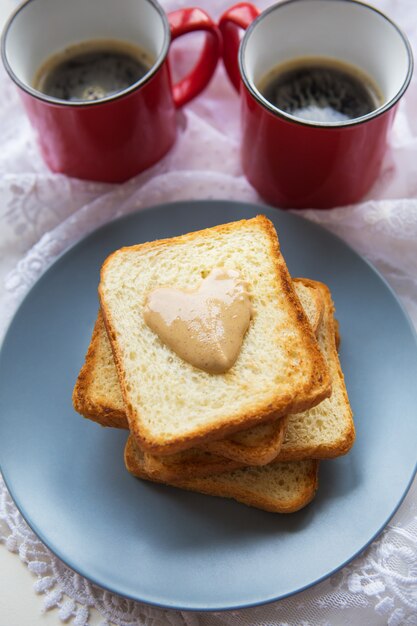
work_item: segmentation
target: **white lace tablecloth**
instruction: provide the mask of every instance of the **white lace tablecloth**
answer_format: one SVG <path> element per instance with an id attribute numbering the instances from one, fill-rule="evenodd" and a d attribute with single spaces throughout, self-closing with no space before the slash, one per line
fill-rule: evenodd
<path id="1" fill-rule="evenodd" d="M 3 141 L 0 156 L 0 330 L 2 334 L 22 297 L 51 262 L 71 244 L 101 224 L 123 214 L 160 203 L 186 199 L 218 198 L 260 202 L 258 196 L 242 175 L 238 149 L 239 142 L 238 99 L 220 68 L 205 94 L 178 114 L 180 133 L 175 147 L 159 164 L 124 185 L 115 186 L 79 181 L 50 173 L 41 160 L 31 129 L 25 117 L 15 90 L 4 71 L 0 70 L 0 135 Z M 353 624 L 400 626 L 417 624 L 417 488 L 415 482 L 399 510 L 380 537 L 358 558 L 331 578 L 295 596 L 267 606 L 233 612 L 196 614 L 155 609 L 113 595 L 93 585 L 70 570 L 47 549 L 28 527 L 18 512 L 0 476 L 0 541 L 20 558 L 36 576 L 34 591 L 44 594 L 44 609 L 56 608 L 61 619 L 77 626 L 88 626 L 89 608 L 94 607 L 103 615 L 103 626 L 112 623 L 122 626 L 167 624 L 197 626 L 315 626 Z M 417 81 L 415 77 L 400 106 L 379 180 L 362 204 L 327 211 L 304 210 L 300 213 L 339 235 L 376 266 L 395 290 L 417 327 Z M 417 41 L 417 6 L 414 0 L 375 0 L 374 4 L 389 14 L 407 33 L 415 50 Z M 172 55 L 177 65 L 183 64 L 185 47 L 195 47 L 199 42 L 192 36 L 175 45 Z M 229 4 L 223 0 L 200 0 L 199 4 L 217 18 Z M 189 4 L 180 0 L 160 2 L 168 10 Z M 273 3 L 263 0 L 255 3 L 262 8 Z"/>

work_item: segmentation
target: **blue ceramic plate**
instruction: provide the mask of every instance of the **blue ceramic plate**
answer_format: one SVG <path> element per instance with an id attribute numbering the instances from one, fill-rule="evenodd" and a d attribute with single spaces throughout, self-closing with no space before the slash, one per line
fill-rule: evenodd
<path id="1" fill-rule="evenodd" d="M 294 215 L 263 207 L 230 202 L 201 201 L 164 205 L 131 215 L 97 230 L 59 258 L 32 289 L 17 312 L 6 337 L 0 355 L 0 462 L 10 492 L 28 523 L 53 552 L 75 570 L 105 588 L 131 598 L 166 607 L 195 610 L 220 610 L 266 603 L 294 593 L 324 578 L 354 557 L 381 531 L 401 502 L 415 473 L 417 430 L 417 342 L 409 322 L 393 293 L 373 268 L 342 242 L 321 228 Z M 263 212 L 275 223 L 290 271 L 295 276 L 305 276 L 326 282 L 332 290 L 342 335 L 341 358 L 357 428 L 357 441 L 347 457 L 321 463 L 318 497 L 305 509 L 289 516 L 267 513 L 224 499 L 199 495 L 140 481 L 127 474 L 122 458 L 127 433 L 100 427 L 75 413 L 71 403 L 72 389 L 88 345 L 97 310 L 97 288 L 101 263 L 112 250 L 139 242 L 170 236 L 254 215 Z"/>

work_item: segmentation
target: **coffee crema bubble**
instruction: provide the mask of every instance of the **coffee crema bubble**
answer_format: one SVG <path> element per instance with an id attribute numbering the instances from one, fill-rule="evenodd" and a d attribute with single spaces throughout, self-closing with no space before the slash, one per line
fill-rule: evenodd
<path id="1" fill-rule="evenodd" d="M 75 102 L 86 102 L 98 100 L 111 96 L 128 88 L 145 76 L 153 65 L 153 61 L 150 55 L 138 46 L 126 42 L 115 40 L 92 40 L 70 46 L 48 58 L 37 71 L 33 83 L 34 88 L 51 97 L 61 100 Z"/>
<path id="2" fill-rule="evenodd" d="M 259 91 L 271 104 L 286 113 L 303 120 L 327 124 L 334 124 L 359 118 L 372 112 L 383 104 L 383 96 L 373 79 L 360 69 L 352 65 L 336 59 L 317 57 L 304 57 L 279 64 L 259 81 Z"/>

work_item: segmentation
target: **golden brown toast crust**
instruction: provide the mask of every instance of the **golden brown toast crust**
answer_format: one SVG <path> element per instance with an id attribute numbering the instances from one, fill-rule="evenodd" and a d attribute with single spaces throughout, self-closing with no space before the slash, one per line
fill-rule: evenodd
<path id="1" fill-rule="evenodd" d="M 286 414 L 304 411 L 330 395 L 331 389 L 330 375 L 305 313 L 296 294 L 287 268 L 281 254 L 278 239 L 273 224 L 263 215 L 251 220 L 243 220 L 168 239 L 150 242 L 117 251 L 108 257 L 102 266 L 99 294 L 104 323 L 111 343 L 125 404 L 130 431 L 142 449 L 157 455 L 165 455 L 175 453 L 206 442 L 224 438 L 231 434 L 275 418 Z M 196 238 L 210 237 L 215 233 L 227 233 L 239 227 L 243 227 L 257 220 L 257 226 L 268 235 L 270 258 L 274 260 L 274 269 L 277 281 L 285 292 L 289 303 L 289 318 L 301 329 L 304 336 L 304 345 L 310 355 L 311 367 L 307 381 L 292 394 L 286 394 L 271 396 L 263 401 L 249 404 L 246 410 L 230 415 L 227 421 L 217 424 L 201 425 L 198 429 L 174 436 L 162 438 L 153 434 L 141 420 L 139 411 L 130 403 L 122 358 L 117 341 L 114 323 L 103 293 L 103 283 L 108 266 L 112 259 L 123 251 L 145 251 L 179 243 L 192 243 Z"/>
<path id="2" fill-rule="evenodd" d="M 283 416 L 271 422 L 270 427 L 263 438 L 254 446 L 247 445 L 235 439 L 233 436 L 227 439 L 210 442 L 201 446 L 201 448 L 214 454 L 238 461 L 246 465 L 264 465 L 275 459 L 282 445 L 285 435 L 288 416 Z"/>
<path id="3" fill-rule="evenodd" d="M 243 467 L 242 463 L 203 451 L 197 448 L 192 448 L 186 451 L 164 457 L 157 457 L 145 452 L 143 455 L 144 463 L 144 468 L 147 474 L 157 480 L 167 481 L 181 479 L 187 479 L 199 477 L 204 477 L 231 471 Z"/>
<path id="4" fill-rule="evenodd" d="M 128 425 L 126 414 L 123 408 L 110 406 L 106 398 L 102 398 L 100 402 L 93 398 L 91 392 L 92 378 L 94 374 L 94 366 L 97 356 L 98 344 L 103 327 L 100 311 L 95 323 L 91 340 L 87 352 L 84 363 L 79 374 L 73 391 L 72 398 L 74 409 L 83 416 L 94 421 L 103 426 L 127 429 Z"/>

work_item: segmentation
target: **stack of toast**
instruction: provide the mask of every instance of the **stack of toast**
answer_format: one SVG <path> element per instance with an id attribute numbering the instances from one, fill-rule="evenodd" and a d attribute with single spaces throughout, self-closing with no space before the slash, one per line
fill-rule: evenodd
<path id="1" fill-rule="evenodd" d="M 270 511 L 286 513 L 298 510 L 311 501 L 317 491 L 319 459 L 335 458 L 349 451 L 355 439 L 354 424 L 338 356 L 339 333 L 330 291 L 323 283 L 308 279 L 292 279 L 281 252 L 275 228 L 265 216 L 259 216 L 172 238 L 116 250 L 103 264 L 99 288 L 100 308 L 87 354 L 73 392 L 73 406 L 82 415 L 102 425 L 130 430 L 125 449 L 125 463 L 128 471 L 137 477 L 207 494 L 233 498 L 246 504 Z M 184 360 L 146 324 L 143 313 L 149 293 L 162 286 L 194 292 L 215 267 L 239 272 L 248 287 L 251 302 L 252 316 L 236 361 L 223 373 L 209 373 Z"/>

